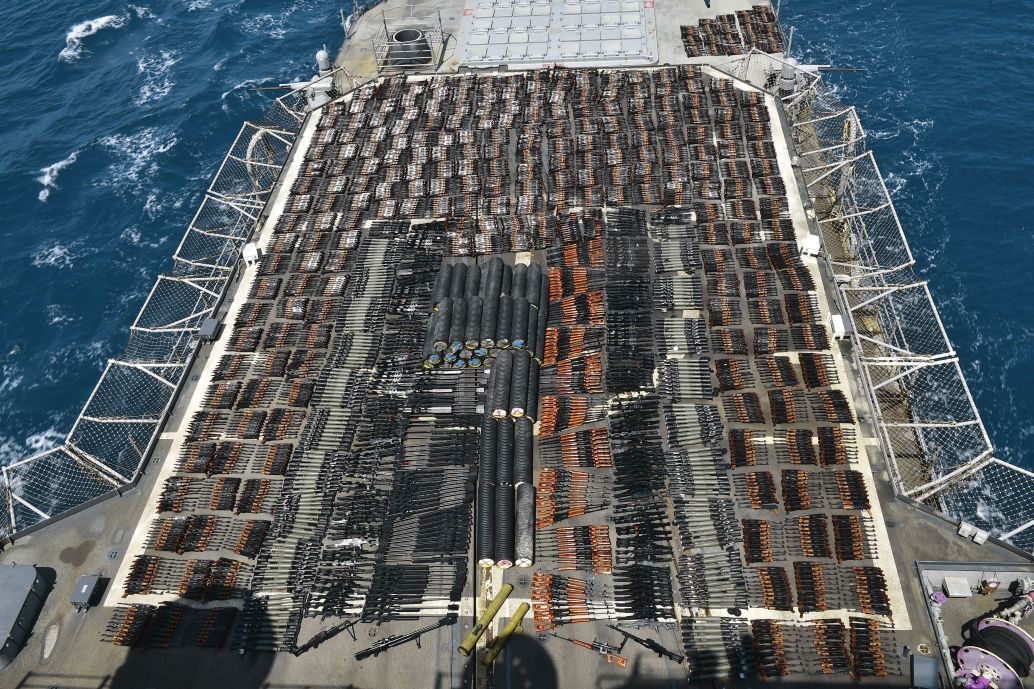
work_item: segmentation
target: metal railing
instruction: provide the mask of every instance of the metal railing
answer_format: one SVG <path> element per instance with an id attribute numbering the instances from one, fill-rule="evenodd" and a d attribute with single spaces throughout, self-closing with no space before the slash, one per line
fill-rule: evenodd
<path id="1" fill-rule="evenodd" d="M 264 219 L 263 212 L 308 113 L 310 91 L 324 86 L 325 102 L 340 96 L 336 83 L 343 79 L 346 88 L 360 85 L 339 67 L 275 99 L 257 121 L 243 123 L 174 254 L 172 271 L 159 276 L 130 329 L 129 344 L 119 357 L 110 360 L 64 442 L 58 447 L 0 468 L 0 539 L 10 539 L 112 496 L 138 480 L 196 357 L 200 323 L 216 313 L 236 275 L 241 249 Z M 355 0 L 352 14 L 341 19 L 348 40 L 348 27 L 380 0 Z"/>
<path id="2" fill-rule="evenodd" d="M 971 523 L 1028 552 L 1034 552 L 1034 473 L 994 458 L 992 446 L 926 281 L 916 275 L 913 255 L 855 109 L 844 105 L 817 72 L 800 67 L 795 61 L 756 51 L 723 66 L 730 74 L 779 97 L 787 116 L 796 156 L 794 162 L 811 197 L 810 220 L 822 238 L 823 258 L 836 283 L 839 306 L 850 319 L 853 350 L 875 418 L 875 423 L 898 493 L 933 507 L 949 517 Z"/>
<path id="3" fill-rule="evenodd" d="M 262 219 L 262 212 L 286 161 L 306 113 L 303 89 L 278 97 L 258 122 L 246 122 L 237 134 L 172 258 L 172 270 L 159 276 L 130 328 L 129 342 L 119 357 L 110 360 L 61 446 L 0 468 L 0 537 L 11 538 L 111 495 L 138 480 L 143 464 L 153 450 L 197 353 L 199 325 L 216 313 L 236 273 L 240 252 Z"/>
<path id="4" fill-rule="evenodd" d="M 378 26 L 370 41 L 374 57 L 379 72 L 401 71 L 435 71 L 442 59 L 445 42 L 445 37 L 439 8 L 410 5 L 402 5 L 384 9 L 368 19 L 372 26 Z"/>

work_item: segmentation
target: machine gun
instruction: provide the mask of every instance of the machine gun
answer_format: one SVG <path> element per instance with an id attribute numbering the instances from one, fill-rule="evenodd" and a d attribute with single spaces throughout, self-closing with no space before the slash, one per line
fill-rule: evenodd
<path id="1" fill-rule="evenodd" d="M 391 635 L 376 642 L 368 648 L 360 651 L 355 654 L 355 660 L 360 661 L 372 656 L 376 656 L 387 650 L 415 640 L 419 643 L 419 638 L 424 634 L 444 626 L 455 624 L 458 619 L 454 616 L 448 616 L 431 625 L 405 634 L 395 635 Z"/>
<path id="2" fill-rule="evenodd" d="M 593 642 L 588 642 L 557 635 L 549 631 L 550 635 L 596 652 L 603 656 L 606 662 L 616 665 L 623 668 L 626 667 L 627 659 L 619 655 L 621 648 L 594 640 Z"/>
<path id="3" fill-rule="evenodd" d="M 618 627 L 613 625 L 607 625 L 612 629 L 623 635 L 625 639 L 619 650 L 623 649 L 625 643 L 630 640 L 656 653 L 661 657 L 666 657 L 677 663 L 681 663 L 685 660 L 683 656 L 667 649 L 654 640 L 640 637 Z"/>
<path id="4" fill-rule="evenodd" d="M 354 632 L 350 631 L 358 621 L 356 618 L 342 623 L 318 633 L 307 642 L 291 649 L 291 653 L 297 657 L 310 650 L 317 647 L 322 643 L 343 631 L 349 630 L 354 642 L 355 638 Z"/>

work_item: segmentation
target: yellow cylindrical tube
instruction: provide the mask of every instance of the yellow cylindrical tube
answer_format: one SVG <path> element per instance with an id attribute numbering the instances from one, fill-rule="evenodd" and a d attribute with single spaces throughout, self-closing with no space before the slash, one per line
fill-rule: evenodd
<path id="1" fill-rule="evenodd" d="M 503 649 L 505 645 L 514 634 L 519 632 L 521 623 L 525 615 L 530 609 L 529 603 L 521 603 L 507 624 L 495 638 L 490 645 L 486 654 L 482 660 L 483 665 L 487 667 L 491 666 L 495 659 Z"/>
<path id="2" fill-rule="evenodd" d="M 498 612 L 507 598 L 513 590 L 513 586 L 509 584 L 503 584 L 499 592 L 493 599 L 481 616 L 472 630 L 459 646 L 458 650 L 461 655 L 468 656 L 472 654 L 478 641 L 487 629 L 492 620 Z"/>

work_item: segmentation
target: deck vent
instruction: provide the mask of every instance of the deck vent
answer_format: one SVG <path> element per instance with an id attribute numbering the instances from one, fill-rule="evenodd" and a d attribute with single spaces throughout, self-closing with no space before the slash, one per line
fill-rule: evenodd
<path id="1" fill-rule="evenodd" d="M 369 18 L 369 24 L 372 29 L 371 40 L 378 72 L 417 71 L 434 71 L 443 62 L 444 48 L 444 36 L 440 13 L 437 6 L 394 5 Z"/>
<path id="2" fill-rule="evenodd" d="M 433 56 L 430 43 L 422 30 L 414 28 L 404 28 L 394 32 L 391 36 L 388 47 L 388 65 L 395 67 L 411 67 L 430 64 Z"/>

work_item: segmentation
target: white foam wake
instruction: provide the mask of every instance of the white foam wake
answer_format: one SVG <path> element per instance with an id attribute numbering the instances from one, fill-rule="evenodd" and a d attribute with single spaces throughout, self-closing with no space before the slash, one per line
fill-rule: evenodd
<path id="1" fill-rule="evenodd" d="M 146 127 L 132 134 L 116 134 L 103 137 L 97 142 L 117 157 L 108 170 L 109 181 L 103 183 L 108 186 L 117 186 L 128 183 L 139 184 L 142 178 L 155 172 L 158 168 L 153 158 L 168 151 L 177 144 L 177 140 L 173 132 L 155 127 Z"/>
<path id="2" fill-rule="evenodd" d="M 49 450 L 62 443 L 65 437 L 63 433 L 58 430 L 57 426 L 52 426 L 43 431 L 32 434 L 20 441 L 13 438 L 0 436 L 0 466 L 6 466 L 10 464 Z M 13 485 L 17 491 L 22 481 L 22 474 L 16 473 L 10 477 Z"/>
<path id="3" fill-rule="evenodd" d="M 153 13 L 149 7 L 143 6 L 137 6 L 131 4 L 127 6 L 127 14 L 130 12 L 134 13 L 138 18 L 158 19 L 158 17 Z"/>
<path id="4" fill-rule="evenodd" d="M 248 79 L 237 84 L 228 90 L 223 92 L 219 98 L 222 103 L 221 107 L 224 112 L 229 112 L 229 105 L 227 101 L 228 97 L 238 91 L 241 90 L 263 85 L 268 83 L 268 79 L 262 78 L 264 79 Z"/>
<path id="5" fill-rule="evenodd" d="M 36 454 L 45 452 L 57 446 L 64 440 L 65 434 L 60 431 L 55 427 L 52 426 L 43 431 L 29 435 L 25 440 L 25 445 Z"/>
<path id="6" fill-rule="evenodd" d="M 171 76 L 172 67 L 180 61 L 179 53 L 174 50 L 161 49 L 156 55 L 150 55 L 137 59 L 137 71 L 144 76 L 144 82 L 134 102 L 138 105 L 144 105 L 150 102 L 160 100 L 170 93 L 175 84 Z"/>
<path id="7" fill-rule="evenodd" d="M 39 193 L 38 197 L 40 201 L 46 203 L 52 190 L 58 188 L 56 182 L 61 171 L 75 163 L 79 155 L 79 151 L 75 151 L 66 158 L 40 170 L 41 175 L 35 179 L 44 186 Z"/>
<path id="8" fill-rule="evenodd" d="M 52 267 L 60 269 L 71 268 L 77 256 L 74 250 L 77 246 L 74 242 L 70 245 L 65 245 L 57 242 L 53 242 L 43 246 L 32 256 L 32 265 L 38 267 Z"/>
<path id="9" fill-rule="evenodd" d="M 109 15 L 85 21 L 75 25 L 71 28 L 66 37 L 66 46 L 59 54 L 59 59 L 68 62 L 76 61 L 81 55 L 83 48 L 82 42 L 84 38 L 94 35 L 106 28 L 123 28 L 129 19 L 129 13 L 121 15 Z"/>

